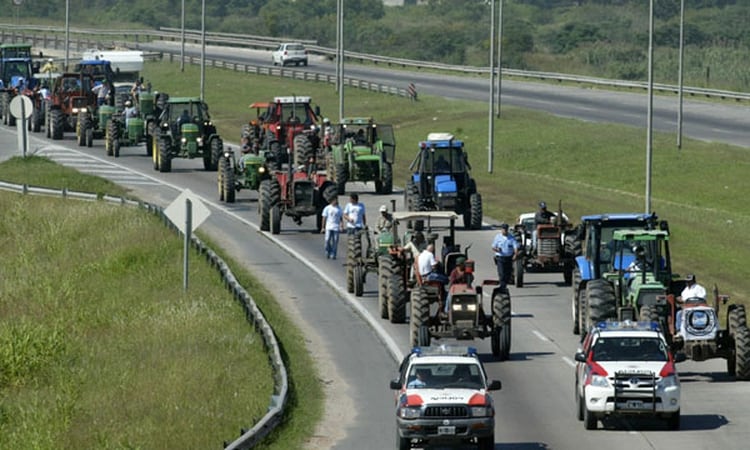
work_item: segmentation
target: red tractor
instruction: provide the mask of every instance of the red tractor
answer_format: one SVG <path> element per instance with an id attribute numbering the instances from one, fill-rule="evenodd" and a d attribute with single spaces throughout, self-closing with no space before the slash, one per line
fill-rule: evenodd
<path id="1" fill-rule="evenodd" d="M 314 164 L 309 164 L 305 170 L 296 170 L 289 164 L 287 170 L 272 172 L 270 178 L 262 181 L 259 188 L 260 196 L 258 203 L 258 210 L 261 220 L 260 227 L 262 231 L 270 231 L 274 234 L 279 234 L 281 230 L 281 220 L 283 214 L 290 217 L 300 226 L 304 217 L 314 215 L 316 219 L 316 231 L 320 230 L 322 223 L 322 211 L 332 198 L 337 197 L 337 190 L 335 184 L 327 180 L 324 171 L 317 171 Z"/>
<path id="2" fill-rule="evenodd" d="M 320 121 L 320 107 L 312 107 L 310 97 L 287 96 L 274 98 L 273 102 L 256 102 L 249 106 L 258 110 L 258 117 L 242 130 L 243 141 L 250 143 L 256 143 L 260 150 L 267 150 L 271 156 L 271 162 L 276 170 L 280 170 L 284 162 L 298 166 L 307 164 L 311 159 L 323 161 L 317 154 L 321 152 Z"/>
<path id="3" fill-rule="evenodd" d="M 97 102 L 96 95 L 92 90 L 95 81 L 91 76 L 78 73 L 64 73 L 54 80 L 49 101 L 47 105 L 45 125 L 47 136 L 55 140 L 61 140 L 65 131 L 76 131 L 79 124 L 79 114 Z M 93 141 L 93 133 L 88 136 L 82 136 L 87 144 Z"/>

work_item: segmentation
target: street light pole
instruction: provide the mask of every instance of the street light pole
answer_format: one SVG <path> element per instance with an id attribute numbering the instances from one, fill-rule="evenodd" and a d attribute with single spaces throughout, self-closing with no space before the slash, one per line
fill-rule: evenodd
<path id="1" fill-rule="evenodd" d="M 65 62 L 64 60 L 65 71 L 68 71 L 69 59 L 70 34 L 69 19 L 69 12 L 70 0 L 66 0 L 65 15 Z"/>
<path id="2" fill-rule="evenodd" d="M 653 142 L 653 135 L 652 131 L 653 125 L 653 47 L 654 21 L 654 0 L 650 0 L 649 15 L 649 36 L 648 59 L 648 100 L 647 123 L 647 138 L 646 161 L 646 181 L 645 204 L 645 213 L 648 214 L 651 210 L 651 187 L 653 150 L 652 146 Z"/>
<path id="3" fill-rule="evenodd" d="M 683 76 L 684 68 L 683 64 L 684 50 L 684 0 L 681 0 L 680 17 L 680 35 L 679 54 L 678 95 L 679 99 L 678 116 L 678 122 L 677 145 L 678 151 L 682 146 L 682 136 L 683 114 L 683 101 L 684 97 L 683 88 Z"/>
<path id="4" fill-rule="evenodd" d="M 489 80 L 488 130 L 488 173 L 493 173 L 494 145 L 494 135 L 495 97 L 494 90 L 495 86 L 494 73 L 495 68 L 494 63 L 494 59 L 495 51 L 494 47 L 495 43 L 495 4 L 496 0 L 491 0 L 490 15 L 490 20 L 491 24 L 490 29 L 489 70 L 490 75 Z"/>
<path id="5" fill-rule="evenodd" d="M 497 90 L 497 118 L 500 118 L 501 114 L 501 97 L 502 75 L 502 48 L 503 26 L 503 8 L 504 0 L 499 0 L 498 36 L 497 43 L 498 48 L 497 57 L 497 63 L 498 75 L 496 92 Z"/>
<path id="6" fill-rule="evenodd" d="M 336 58 L 337 62 L 337 85 L 339 97 L 339 122 L 343 119 L 344 115 L 344 22 L 343 18 L 344 14 L 344 0 L 337 0 L 337 54 Z"/>
<path id="7" fill-rule="evenodd" d="M 205 0 L 202 0 L 202 10 L 201 33 L 201 40 L 202 44 L 201 49 L 201 61 L 200 84 L 200 95 L 201 101 L 205 101 L 205 56 L 206 50 L 205 27 Z"/>
<path id="8" fill-rule="evenodd" d="M 182 0 L 181 5 L 181 51 L 180 56 L 181 60 L 180 67 L 180 72 L 184 72 L 185 47 L 185 0 Z"/>

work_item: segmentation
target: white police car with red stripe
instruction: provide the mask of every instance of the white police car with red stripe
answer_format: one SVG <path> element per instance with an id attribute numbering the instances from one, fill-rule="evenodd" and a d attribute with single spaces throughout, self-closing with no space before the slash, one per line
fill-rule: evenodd
<path id="1" fill-rule="evenodd" d="M 586 429 L 596 429 L 599 420 L 612 415 L 649 415 L 665 419 L 669 428 L 675 430 L 680 428 L 680 381 L 674 364 L 685 360 L 684 353 L 672 354 L 657 322 L 624 322 L 601 322 L 585 335 L 581 347 L 574 357 L 577 362 L 575 370 L 575 394 L 578 419 L 583 421 Z"/>
<path id="2" fill-rule="evenodd" d="M 474 348 L 466 347 L 440 346 L 440 347 L 416 347 L 401 363 L 399 377 L 391 381 L 390 388 L 396 390 L 397 442 L 399 450 L 408 449 L 414 444 L 429 445 L 437 443 L 474 443 L 482 450 L 494 448 L 494 402 L 488 391 L 501 389 L 500 380 L 488 381 L 485 371 Z"/>

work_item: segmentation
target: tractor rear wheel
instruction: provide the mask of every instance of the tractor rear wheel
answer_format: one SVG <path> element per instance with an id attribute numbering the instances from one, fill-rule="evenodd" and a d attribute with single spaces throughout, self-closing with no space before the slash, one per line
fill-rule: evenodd
<path id="1" fill-rule="evenodd" d="M 355 293 L 355 268 L 359 263 L 361 256 L 361 236 L 357 233 L 348 235 L 347 246 L 347 259 L 346 284 L 347 292 L 351 293 Z"/>
<path id="2" fill-rule="evenodd" d="M 204 154 L 203 158 L 204 164 L 204 169 L 207 171 L 218 171 L 218 164 L 221 157 L 223 144 L 222 139 L 215 137 L 211 139 L 210 138 L 207 154 Z"/>
<path id="3" fill-rule="evenodd" d="M 524 267 L 525 265 L 524 260 L 521 256 L 521 258 L 517 258 L 514 264 L 515 268 L 515 286 L 519 288 L 523 287 L 524 281 Z"/>
<path id="4" fill-rule="evenodd" d="M 294 150 L 293 148 L 294 156 L 295 166 L 299 167 L 308 164 L 311 158 L 315 157 L 315 151 L 312 147 L 312 143 L 305 134 L 299 134 L 294 137 L 293 142 Z"/>
<path id="5" fill-rule="evenodd" d="M 389 264 L 390 256 L 383 255 L 378 258 L 378 303 L 381 318 L 385 319 L 389 318 L 387 294 L 389 274 L 390 272 L 390 268 Z"/>
<path id="6" fill-rule="evenodd" d="M 153 168 L 158 171 L 160 167 L 159 158 L 159 137 L 155 135 L 153 136 L 152 137 L 152 143 L 153 153 L 152 151 Z"/>
<path id="7" fill-rule="evenodd" d="M 364 270 L 362 265 L 356 265 L 354 271 L 354 292 L 355 296 L 360 297 L 363 295 L 365 276 Z"/>
<path id="8" fill-rule="evenodd" d="M 120 156 L 120 150 L 121 146 L 120 143 L 120 139 L 119 137 L 115 137 L 112 142 L 114 157 L 116 157 L 116 158 Z"/>
<path id="9" fill-rule="evenodd" d="M 40 110 L 34 106 L 30 120 L 30 131 L 36 133 L 40 132 L 41 128 L 42 120 L 43 119 Z"/>
<path id="10" fill-rule="evenodd" d="M 393 190 L 393 171 L 391 163 L 384 163 L 382 170 L 382 194 L 387 195 L 392 194 Z"/>
<path id="11" fill-rule="evenodd" d="M 163 173 L 171 172 L 171 159 L 169 150 L 171 142 L 169 138 L 165 136 L 161 136 L 159 140 L 158 151 L 159 171 Z"/>
<path id="12" fill-rule="evenodd" d="M 222 157 L 220 161 L 219 180 L 219 185 L 220 201 L 225 201 L 228 203 L 235 203 L 235 176 L 230 159 Z"/>
<path id="13" fill-rule="evenodd" d="M 113 156 L 114 152 L 113 151 L 113 141 L 116 130 L 114 120 L 110 120 L 106 127 L 105 134 L 105 152 L 107 156 Z"/>
<path id="14" fill-rule="evenodd" d="M 323 190 L 323 199 L 325 200 L 326 204 L 330 203 L 330 201 L 338 195 L 337 187 L 333 184 L 328 184 Z"/>
<path id="15" fill-rule="evenodd" d="M 406 320 L 406 312 L 407 294 L 402 277 L 401 268 L 398 262 L 390 258 L 392 262 L 388 282 L 388 315 L 391 323 L 404 323 Z"/>
<path id="16" fill-rule="evenodd" d="M 271 214 L 270 212 L 271 220 L 271 233 L 276 235 L 280 234 L 281 224 L 281 215 L 280 206 L 277 204 L 271 208 Z"/>
<path id="17" fill-rule="evenodd" d="M 742 326 L 747 326 L 746 314 L 745 305 L 733 305 L 728 313 L 728 322 L 727 327 L 731 336 L 736 329 Z"/>
<path id="18" fill-rule="evenodd" d="M 84 115 L 80 112 L 77 117 L 76 128 L 76 134 L 77 142 L 79 146 L 85 146 L 85 122 Z"/>
<path id="19" fill-rule="evenodd" d="M 579 305 L 577 293 L 580 284 L 581 278 L 580 272 L 578 268 L 574 268 L 572 275 L 572 281 L 573 291 L 571 303 L 571 309 L 573 324 L 573 334 L 577 335 L 580 334 L 581 326 L 579 319 Z"/>
<path id="20" fill-rule="evenodd" d="M 417 287 L 412 291 L 410 325 L 411 346 L 420 346 L 420 329 L 427 326 L 429 319 L 430 306 L 429 297 L 422 287 Z"/>
<path id="21" fill-rule="evenodd" d="M 426 347 L 430 346 L 431 341 L 431 337 L 429 327 L 423 325 L 418 328 L 417 335 L 418 333 L 417 341 L 417 345 L 421 347 Z"/>
<path id="22" fill-rule="evenodd" d="M 281 170 L 282 167 L 283 157 L 282 149 L 280 143 L 276 141 L 274 141 L 269 144 L 269 150 L 272 157 L 272 161 L 271 165 L 273 170 Z"/>
<path id="23" fill-rule="evenodd" d="M 589 281 L 586 287 L 588 324 L 592 326 L 596 325 L 598 322 L 617 317 L 616 306 L 616 299 L 613 286 L 607 280 L 601 279 Z"/>
<path id="24" fill-rule="evenodd" d="M 157 126 L 155 121 L 150 121 L 147 126 L 146 145 L 146 152 L 147 156 L 152 156 L 154 149 L 154 142 L 153 137 L 157 135 Z"/>
<path id="25" fill-rule="evenodd" d="M 511 300 L 510 295 L 507 289 L 498 288 L 494 290 L 492 300 L 492 317 L 493 335 L 496 336 L 492 346 L 493 356 L 497 357 L 500 362 L 509 359 L 510 355 L 511 341 Z"/>
<path id="26" fill-rule="evenodd" d="M 85 130 L 85 136 L 86 146 L 90 148 L 93 146 L 93 125 L 89 119 L 87 126 Z"/>
<path id="27" fill-rule="evenodd" d="M 261 231 L 270 231 L 270 211 L 272 203 L 272 199 L 271 180 L 264 180 L 260 182 L 259 192 L 258 211 L 260 218 L 260 227 Z"/>
<path id="28" fill-rule="evenodd" d="M 337 189 L 339 195 L 345 195 L 345 188 L 348 177 L 348 174 L 346 164 L 340 163 L 335 165 L 335 171 L 336 175 L 335 177 Z"/>
<path id="29" fill-rule="evenodd" d="M 734 341 L 735 345 L 735 352 L 736 368 L 735 375 L 737 380 L 750 380 L 750 329 L 746 326 L 740 326 L 735 331 Z"/>
<path id="30" fill-rule="evenodd" d="M 469 200 L 470 208 L 470 220 L 468 224 L 464 222 L 465 228 L 473 230 L 480 230 L 482 227 L 482 218 L 483 218 L 481 194 L 475 193 L 470 196 Z"/>
<path id="31" fill-rule="evenodd" d="M 59 140 L 63 139 L 64 129 L 64 115 L 60 109 L 52 109 L 50 114 L 51 118 L 51 132 L 53 140 Z"/>

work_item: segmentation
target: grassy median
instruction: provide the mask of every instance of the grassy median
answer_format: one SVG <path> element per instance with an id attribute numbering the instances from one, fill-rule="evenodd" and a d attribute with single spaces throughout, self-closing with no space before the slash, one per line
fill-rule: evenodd
<path id="1" fill-rule="evenodd" d="M 221 448 L 224 441 L 231 441 L 265 414 L 273 389 L 271 369 L 259 335 L 246 320 L 242 309 L 224 288 L 214 269 L 195 254 L 191 260 L 189 291 L 182 290 L 182 240 L 154 216 L 138 209 L 96 202 L 24 195 L 0 191 L 0 249 L 0 449 L 102 448 Z M 290 415 L 291 431 L 275 434 L 267 448 L 299 448 L 321 412 L 320 387 L 313 376 L 298 380 L 293 375 L 312 364 L 299 334 L 257 279 L 235 265 L 233 269 L 278 331 L 292 378 L 292 409 L 305 401 L 305 413 Z M 0 180 L 114 195 L 123 195 L 123 189 L 105 180 L 81 174 L 33 156 L 25 160 L 17 157 L 0 165 Z"/>

